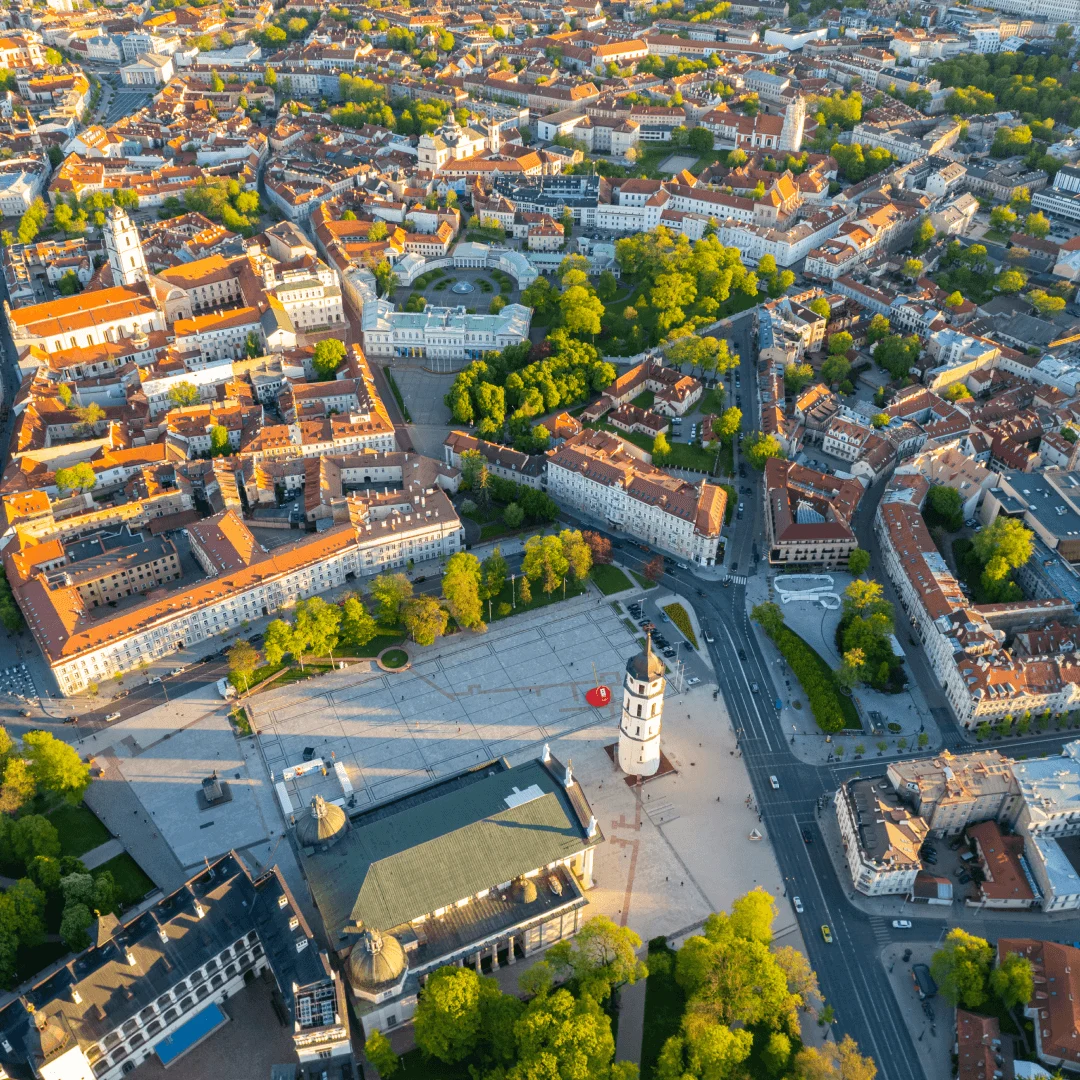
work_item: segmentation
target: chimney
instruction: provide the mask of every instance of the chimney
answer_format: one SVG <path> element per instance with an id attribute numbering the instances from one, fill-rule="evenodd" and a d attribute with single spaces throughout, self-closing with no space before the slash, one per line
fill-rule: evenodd
<path id="1" fill-rule="evenodd" d="M 125 957 L 127 962 L 129 966 L 136 966 L 136 959 L 129 947 L 125 951 Z"/>
<path id="2" fill-rule="evenodd" d="M 82 999 L 77 987 L 73 985 L 71 989 L 71 994 L 72 1002 L 77 1005 L 82 1003 Z"/>

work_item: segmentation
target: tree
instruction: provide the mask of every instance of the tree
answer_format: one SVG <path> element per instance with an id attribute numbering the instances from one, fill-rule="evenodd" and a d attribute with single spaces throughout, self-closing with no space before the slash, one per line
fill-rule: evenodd
<path id="1" fill-rule="evenodd" d="M 868 344 L 872 344 L 889 335 L 890 331 L 890 323 L 887 317 L 879 313 L 874 315 L 870 322 L 867 332 L 866 339 Z"/>
<path id="2" fill-rule="evenodd" d="M 499 548 L 495 547 L 492 552 L 480 565 L 480 594 L 482 599 L 490 600 L 496 598 L 501 592 L 505 585 L 508 574 L 508 565 Z"/>
<path id="3" fill-rule="evenodd" d="M 990 224 L 992 228 L 1001 232 L 1010 232 L 1014 229 L 1017 219 L 1017 215 L 1007 206 L 998 206 L 991 211 L 990 218 Z"/>
<path id="4" fill-rule="evenodd" d="M 176 407 L 184 407 L 197 404 L 200 399 L 200 391 L 193 383 L 182 381 L 173 386 L 169 391 L 168 398 L 170 404 Z"/>
<path id="5" fill-rule="evenodd" d="M 388 259 L 383 259 L 375 267 L 374 274 L 379 294 L 384 297 L 389 296 L 398 285 L 398 279 Z"/>
<path id="6" fill-rule="evenodd" d="M 229 432 L 227 428 L 220 424 L 215 424 L 211 427 L 210 438 L 210 456 L 214 457 L 226 455 L 230 448 Z"/>
<path id="7" fill-rule="evenodd" d="M 904 338 L 892 334 L 878 341 L 874 349 L 873 356 L 875 361 L 895 378 L 899 379 L 907 375 L 919 356 L 921 347 L 918 337 L 914 335 Z"/>
<path id="8" fill-rule="evenodd" d="M 442 581 L 442 588 L 450 613 L 461 626 L 481 631 L 486 629 L 483 619 L 483 608 L 481 598 L 481 569 L 479 560 L 473 555 L 466 552 L 457 552 L 447 560 Z"/>
<path id="9" fill-rule="evenodd" d="M 368 644 L 378 633 L 377 623 L 357 596 L 353 595 L 346 598 L 342 606 L 342 613 L 339 631 L 342 646 L 348 650 L 359 650 Z"/>
<path id="10" fill-rule="evenodd" d="M 422 596 L 408 601 L 404 606 L 402 616 L 403 623 L 415 643 L 424 646 L 434 644 L 437 637 L 445 633 L 449 617 L 448 613 L 432 596 Z"/>
<path id="11" fill-rule="evenodd" d="M 874 428 L 879 430 L 885 428 L 889 425 L 891 418 L 889 414 L 885 412 L 879 412 L 872 417 L 871 421 Z"/>
<path id="12" fill-rule="evenodd" d="M 994 956 L 993 949 L 986 940 L 970 934 L 959 928 L 953 928 L 946 937 L 944 946 L 932 955 L 931 973 L 945 999 L 952 1005 L 962 1004 L 966 1008 L 976 1008 L 987 999 L 987 982 Z"/>
<path id="13" fill-rule="evenodd" d="M 81 904 L 69 904 L 64 907 L 60 927 L 60 935 L 72 951 L 79 951 L 87 947 L 91 943 L 87 931 L 94 921 L 88 905 Z"/>
<path id="14" fill-rule="evenodd" d="M 1047 316 L 1061 312 L 1065 306 L 1065 300 L 1061 297 L 1049 295 L 1042 289 L 1033 289 L 1026 296 L 1041 316 Z"/>
<path id="15" fill-rule="evenodd" d="M 903 275 L 911 280 L 915 280 L 921 275 L 923 268 L 923 264 L 921 260 L 914 258 L 909 258 L 904 263 L 901 270 Z"/>
<path id="16" fill-rule="evenodd" d="M 850 573 L 856 577 L 861 577 L 869 569 L 871 558 L 870 553 L 866 550 L 859 548 L 854 548 L 849 555 L 848 568 Z"/>
<path id="17" fill-rule="evenodd" d="M 83 492 L 91 490 L 95 485 L 97 479 L 92 466 L 86 462 L 80 462 L 71 467 L 61 468 L 56 471 L 55 478 L 57 486 L 62 492 Z"/>
<path id="18" fill-rule="evenodd" d="M 291 626 L 283 620 L 275 619 L 268 624 L 263 636 L 263 649 L 267 664 L 276 667 L 282 662 L 285 654 L 291 651 L 293 646 Z"/>
<path id="19" fill-rule="evenodd" d="M 37 785 L 29 763 L 26 759 L 14 755 L 5 762 L 3 769 L 3 781 L 0 787 L 0 812 L 14 815 L 30 803 L 36 794 Z"/>
<path id="20" fill-rule="evenodd" d="M 790 363 L 784 368 L 784 379 L 785 387 L 790 394 L 797 395 L 813 380 L 814 374 L 812 367 L 807 363 L 800 364 Z"/>
<path id="21" fill-rule="evenodd" d="M 394 1052 L 388 1039 L 379 1030 L 374 1030 L 365 1042 L 364 1051 L 369 1063 L 376 1071 L 382 1080 L 387 1080 L 398 1070 L 400 1063 L 398 1057 Z"/>
<path id="22" fill-rule="evenodd" d="M 526 606 L 532 603 L 532 595 L 530 583 L 528 577 L 522 574 L 516 586 L 518 602 Z"/>
<path id="23" fill-rule="evenodd" d="M 569 562 L 564 553 L 562 543 L 557 536 L 550 535 L 532 536 L 526 541 L 522 569 L 523 574 L 532 581 L 542 578 L 543 591 L 550 594 L 560 585 L 569 568 Z"/>
<path id="24" fill-rule="evenodd" d="M 315 347 L 312 359 L 312 366 L 319 381 L 327 381 L 333 379 L 336 372 L 345 358 L 346 350 L 344 343 L 340 339 L 329 338 L 319 342 Z"/>
<path id="25" fill-rule="evenodd" d="M 659 432 L 654 438 L 651 454 L 653 463 L 658 466 L 662 466 L 670 460 L 671 454 L 671 446 L 666 436 L 663 432 Z"/>
<path id="26" fill-rule="evenodd" d="M 1015 570 L 1022 566 L 1030 559 L 1033 548 L 1033 533 L 1018 519 L 999 515 L 992 523 L 976 535 L 973 542 L 975 554 L 984 567 L 997 557 L 1003 559 L 1009 569 Z"/>
<path id="27" fill-rule="evenodd" d="M 247 640 L 239 640 L 229 650 L 227 655 L 230 673 L 234 674 L 243 679 L 245 690 L 249 688 L 251 677 L 260 664 L 260 653 Z"/>
<path id="28" fill-rule="evenodd" d="M 874 1080 L 877 1073 L 877 1066 L 871 1057 L 862 1055 L 853 1039 L 847 1035 L 838 1043 L 827 1041 L 819 1048 L 805 1046 L 795 1055 L 793 1080 Z"/>
<path id="29" fill-rule="evenodd" d="M 61 296 L 73 296 L 79 293 L 82 289 L 82 284 L 74 270 L 69 270 L 62 275 L 57 284 L 58 291 Z"/>
<path id="30" fill-rule="evenodd" d="M 55 827 L 46 817 L 38 814 L 31 814 L 18 819 L 12 824 L 10 838 L 12 850 L 16 859 L 25 866 L 37 856 L 56 858 L 61 854 L 59 835 Z"/>
<path id="31" fill-rule="evenodd" d="M 414 1016 L 414 1028 L 416 1043 L 423 1052 L 448 1064 L 453 1064 L 469 1056 L 477 1046 L 481 1035 L 481 1012 L 482 980 L 472 968 L 447 966 L 438 969 L 430 975 L 420 995 Z"/>
<path id="32" fill-rule="evenodd" d="M 1050 233 L 1050 223 L 1046 216 L 1040 212 L 1036 211 L 1027 215 L 1024 224 L 1024 232 L 1036 238 L 1045 238 Z"/>
<path id="33" fill-rule="evenodd" d="M 998 291 L 1007 294 L 1019 293 L 1027 284 L 1027 276 L 1023 271 L 1015 269 L 1001 271 L 994 284 Z"/>
<path id="34" fill-rule="evenodd" d="M 564 556 L 567 560 L 570 572 L 576 581 L 581 582 L 588 576 L 593 564 L 592 551 L 579 530 L 565 529 L 559 534 L 559 538 Z"/>
<path id="35" fill-rule="evenodd" d="M 413 585 L 404 574 L 383 573 L 375 578 L 371 587 L 371 595 L 378 607 L 377 619 L 383 626 L 394 626 L 399 622 L 403 605 L 413 597 Z"/>
<path id="36" fill-rule="evenodd" d="M 962 500 L 958 490 L 943 484 L 935 484 L 930 489 L 928 495 L 928 503 L 936 518 L 942 522 L 949 531 L 955 531 L 961 527 L 963 521 L 962 508 Z"/>
<path id="37" fill-rule="evenodd" d="M 851 370 L 851 363 L 843 355 L 835 355 L 827 358 L 822 364 L 820 370 L 821 379 L 828 384 L 835 384 L 846 380 Z"/>
<path id="38" fill-rule="evenodd" d="M 965 303 L 965 299 L 961 293 L 957 290 L 948 295 L 945 301 L 946 305 L 947 306 L 954 309 L 961 307 Z"/>
<path id="39" fill-rule="evenodd" d="M 684 1020 L 683 1031 L 668 1038 L 661 1049 L 654 1073 L 656 1080 L 727 1080 L 740 1075 L 740 1066 L 749 1057 L 753 1044 L 753 1036 L 747 1030 L 733 1030 L 721 1024 L 694 1020 L 688 1015 Z"/>
<path id="40" fill-rule="evenodd" d="M 912 253 L 917 256 L 928 250 L 936 235 L 935 230 L 929 219 L 924 217 L 919 222 L 916 228 L 914 238 L 911 247 Z"/>
<path id="41" fill-rule="evenodd" d="M 586 334 L 594 336 L 600 332 L 604 306 L 595 293 L 578 284 L 566 289 L 558 301 L 562 317 L 562 321 L 568 332 L 575 335 Z"/>
<path id="42" fill-rule="evenodd" d="M 767 1070 L 774 1075 L 779 1075 L 784 1071 L 791 1057 L 792 1048 L 790 1038 L 782 1032 L 774 1031 L 770 1035 L 763 1052 L 763 1060 Z"/>
<path id="43" fill-rule="evenodd" d="M 72 410 L 79 420 L 78 431 L 80 435 L 86 436 L 93 435 L 97 425 L 105 418 L 105 411 L 95 401 L 87 406 L 76 406 Z"/>
<path id="44" fill-rule="evenodd" d="M 758 431 L 744 441 L 743 450 L 748 462 L 756 469 L 763 470 L 768 459 L 772 457 L 783 458 L 784 454 L 779 442 L 774 436 Z"/>
<path id="45" fill-rule="evenodd" d="M 644 565 L 643 569 L 643 573 L 647 580 L 655 584 L 659 582 L 663 576 L 665 571 L 664 560 L 662 556 L 656 556 Z"/>
<path id="46" fill-rule="evenodd" d="M 577 980 L 582 992 L 590 995 L 600 1002 L 604 1001 L 615 988 L 647 976 L 648 971 L 636 954 L 642 943 L 640 937 L 629 927 L 620 926 L 604 915 L 596 915 L 584 924 L 578 934 L 571 940 L 557 943 L 549 952 L 547 958 L 555 972 Z"/>
<path id="47" fill-rule="evenodd" d="M 90 782 L 89 765 L 81 759 L 76 749 L 45 731 L 30 731 L 22 736 L 23 752 L 30 762 L 32 772 L 39 790 L 61 796 L 76 806 L 80 802 Z M 44 851 L 36 853 L 50 854 Z"/>
<path id="48" fill-rule="evenodd" d="M 811 301 L 807 306 L 813 312 L 826 320 L 831 317 L 831 307 L 827 299 L 823 297 L 817 297 Z"/>
<path id="49" fill-rule="evenodd" d="M 846 356 L 853 347 L 854 343 L 853 337 L 850 333 L 843 331 L 831 335 L 828 344 L 828 352 L 830 356 Z"/>
<path id="50" fill-rule="evenodd" d="M 522 523 L 524 519 L 524 511 L 518 503 L 512 502 L 505 507 L 503 514 L 503 520 L 507 527 L 513 529 L 518 528 Z"/>
<path id="51" fill-rule="evenodd" d="M 699 156 L 710 154 L 714 148 L 714 134 L 706 128 L 696 127 L 689 132 L 688 143 L 689 148 Z"/>
<path id="52" fill-rule="evenodd" d="M 305 653 L 320 657 L 332 655 L 338 644 L 342 609 L 336 605 L 329 603 L 321 597 L 316 596 L 300 602 L 296 605 L 293 630 L 294 654 L 300 657 Z"/>
<path id="53" fill-rule="evenodd" d="M 593 563 L 602 565 L 612 563 L 612 542 L 599 533 L 587 530 L 582 533 L 582 537 L 591 550 Z"/>
<path id="54" fill-rule="evenodd" d="M 1033 968 L 1030 960 L 1018 953 L 1008 953 L 989 975 L 989 988 L 1008 1010 L 1026 1004 L 1032 999 L 1034 992 Z"/>
<path id="55" fill-rule="evenodd" d="M 742 410 L 735 406 L 731 406 L 725 409 L 722 413 L 713 423 L 713 434 L 728 442 L 732 442 L 741 429 L 742 417 Z"/>

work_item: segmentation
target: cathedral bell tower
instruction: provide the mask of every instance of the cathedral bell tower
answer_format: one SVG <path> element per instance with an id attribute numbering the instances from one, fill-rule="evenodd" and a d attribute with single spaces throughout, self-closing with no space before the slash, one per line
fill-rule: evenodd
<path id="1" fill-rule="evenodd" d="M 104 241 L 114 286 L 133 286 L 143 282 L 147 276 L 147 267 L 137 230 L 125 210 L 114 205 L 107 212 L 104 230 Z"/>
<path id="2" fill-rule="evenodd" d="M 647 777 L 654 775 L 660 766 L 660 740 L 665 682 L 663 661 L 651 651 L 651 634 L 647 634 L 644 651 L 627 661 L 618 747 L 619 768 L 628 775 Z"/>

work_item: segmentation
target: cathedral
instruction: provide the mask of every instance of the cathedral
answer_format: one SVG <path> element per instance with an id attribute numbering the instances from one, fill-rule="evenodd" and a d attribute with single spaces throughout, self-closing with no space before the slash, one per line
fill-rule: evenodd
<path id="1" fill-rule="evenodd" d="M 647 634 L 644 650 L 629 660 L 626 669 L 618 746 L 618 760 L 621 771 L 631 776 L 651 777 L 658 771 L 661 759 L 660 741 L 665 683 L 665 664 L 651 649 L 651 634 Z"/>

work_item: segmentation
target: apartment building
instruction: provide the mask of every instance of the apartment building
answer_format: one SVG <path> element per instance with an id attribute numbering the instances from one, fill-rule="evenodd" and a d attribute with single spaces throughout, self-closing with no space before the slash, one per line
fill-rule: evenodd
<path id="1" fill-rule="evenodd" d="M 187 526 L 186 539 L 205 576 L 181 582 L 168 591 L 121 602 L 116 608 L 87 605 L 74 583 L 48 571 L 38 560 L 56 558 L 51 545 L 39 545 L 18 553 L 8 548 L 4 556 L 18 602 L 63 696 L 78 693 L 88 686 L 238 626 L 243 622 L 292 606 L 295 601 L 408 562 L 448 556 L 464 548 L 464 534 L 451 502 L 440 489 L 402 491 L 370 507 L 359 499 L 347 502 L 347 520 L 267 552 L 234 509 Z"/>
<path id="2" fill-rule="evenodd" d="M 850 552 L 859 545 L 850 522 L 863 492 L 863 485 L 857 480 L 842 480 L 779 458 L 770 458 L 766 464 L 764 477 L 765 527 L 770 563 L 775 566 L 806 565 L 833 569 L 845 566 Z"/>
<path id="3" fill-rule="evenodd" d="M 1012 762 L 997 750 L 979 750 L 955 755 L 946 750 L 935 758 L 893 762 L 888 768 L 887 777 L 896 795 L 910 805 L 917 814 L 925 820 L 930 831 L 937 836 L 959 835 L 971 824 L 988 821 L 1014 824 L 1022 806 L 1021 788 L 1013 776 Z"/>
<path id="4" fill-rule="evenodd" d="M 1020 955 L 1030 962 L 1033 970 L 1034 988 L 1032 999 L 1025 1005 L 1024 1014 L 1033 1021 L 1035 1051 L 1039 1061 L 1050 1069 L 1080 1073 L 1080 1040 L 1075 1003 L 1080 1000 L 1080 948 L 1053 941 L 999 938 L 997 945 L 998 963 L 1010 954 Z M 1080 20 L 1079 12 L 1073 15 L 1073 20 Z M 992 6 L 1002 6 L 996 2 Z"/>
<path id="5" fill-rule="evenodd" d="M 655 468 L 643 451 L 606 432 L 586 429 L 547 454 L 547 490 L 554 499 L 606 522 L 609 528 L 625 531 L 643 542 L 700 565 L 712 565 L 716 562 L 726 502 L 724 489 L 703 480 L 693 484 Z"/>
<path id="6" fill-rule="evenodd" d="M 846 859 L 853 884 L 859 892 L 870 896 L 910 894 L 921 867 L 919 849 L 930 833 L 926 822 L 906 806 L 895 793 L 885 776 L 849 780 L 840 786 L 834 795 L 834 805 Z"/>
<path id="7" fill-rule="evenodd" d="M 119 1080 L 156 1055 L 165 1068 L 230 1020 L 221 1005 L 260 975 L 271 982 L 301 1065 L 352 1069 L 347 1004 L 342 979 L 332 968 L 277 866 L 255 877 L 233 851 L 203 866 L 184 886 L 122 922 L 108 912 L 97 919 L 95 944 L 46 974 L 0 1010 L 0 1072 L 7 1076 L 33 1076 L 58 1080 Z"/>
<path id="8" fill-rule="evenodd" d="M 488 471 L 494 476 L 540 490 L 546 486 L 546 460 L 543 455 L 527 455 L 504 445 L 487 442 L 461 431 L 452 431 L 444 442 L 444 461 L 449 466 L 460 469 L 462 465 L 462 454 L 471 451 L 482 454 L 486 462 Z"/>

